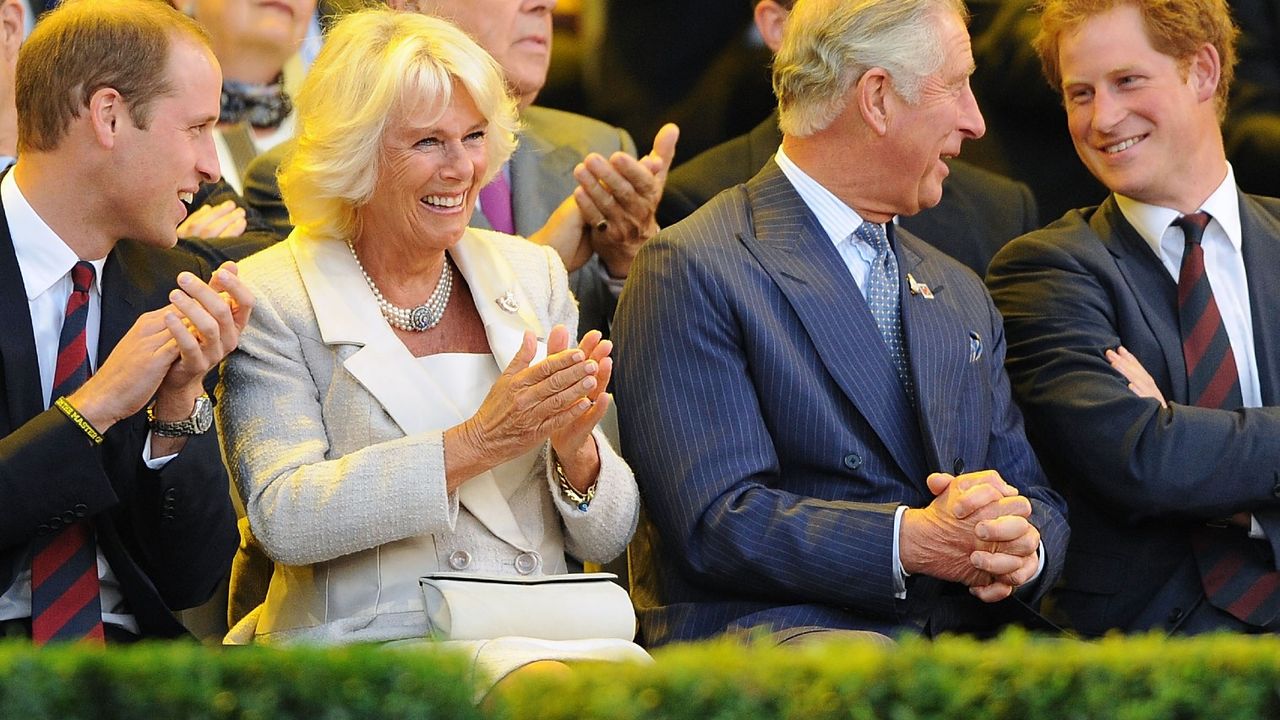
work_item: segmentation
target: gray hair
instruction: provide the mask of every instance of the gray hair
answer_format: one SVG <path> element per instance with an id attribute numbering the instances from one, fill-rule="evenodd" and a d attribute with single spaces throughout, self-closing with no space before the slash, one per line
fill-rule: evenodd
<path id="1" fill-rule="evenodd" d="M 940 70 L 945 60 L 938 33 L 937 17 L 951 12 L 968 19 L 963 0 L 799 0 L 790 14 L 780 50 L 773 63 L 773 87 L 779 102 L 779 125 L 785 134 L 801 137 L 826 129 L 842 109 L 848 89 L 873 67 L 884 68 L 892 78 L 896 90 L 910 103 L 918 102 L 924 79 Z"/>

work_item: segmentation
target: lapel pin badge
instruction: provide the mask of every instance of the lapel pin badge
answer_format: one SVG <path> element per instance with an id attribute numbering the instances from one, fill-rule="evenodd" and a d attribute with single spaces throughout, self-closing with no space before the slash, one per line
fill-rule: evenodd
<path id="1" fill-rule="evenodd" d="M 921 283 L 914 278 L 912 274 L 908 273 L 907 278 L 910 293 L 913 295 L 919 295 L 926 299 L 930 300 L 934 299 L 934 294 L 927 284 Z"/>
<path id="2" fill-rule="evenodd" d="M 499 308 L 508 313 L 514 314 L 520 309 L 513 292 L 508 290 L 501 296 L 495 299 L 495 301 Z"/>

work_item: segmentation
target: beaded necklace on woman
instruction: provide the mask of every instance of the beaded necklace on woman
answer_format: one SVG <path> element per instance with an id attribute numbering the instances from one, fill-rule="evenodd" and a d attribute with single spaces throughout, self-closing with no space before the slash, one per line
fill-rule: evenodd
<path id="1" fill-rule="evenodd" d="M 351 241 L 347 241 L 347 245 L 373 295 L 382 315 L 392 327 L 409 332 L 424 332 L 435 327 L 440 321 L 448 305 L 451 294 L 453 282 L 452 262 L 447 253 L 443 254 L 442 272 L 437 285 L 425 302 L 412 308 L 397 306 L 386 299 L 364 267 Z"/>

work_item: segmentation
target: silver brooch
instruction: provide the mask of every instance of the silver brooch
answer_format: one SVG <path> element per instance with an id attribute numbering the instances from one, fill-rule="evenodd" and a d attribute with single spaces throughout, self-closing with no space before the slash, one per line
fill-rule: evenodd
<path id="1" fill-rule="evenodd" d="M 499 308 L 506 312 L 514 314 L 519 311 L 519 306 L 512 291 L 509 290 L 495 300 Z"/>

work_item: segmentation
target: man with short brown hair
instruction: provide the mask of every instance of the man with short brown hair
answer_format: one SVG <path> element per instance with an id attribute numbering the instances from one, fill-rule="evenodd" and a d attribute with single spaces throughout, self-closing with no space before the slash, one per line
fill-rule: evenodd
<path id="1" fill-rule="evenodd" d="M 1224 0 L 1047 0 L 1037 44 L 1049 82 L 1063 95 L 1069 133 L 1084 164 L 1113 193 L 1102 205 L 1070 212 L 1054 224 L 1010 243 L 994 260 L 987 278 L 1009 337 L 1008 369 L 1034 444 L 1049 476 L 1069 501 L 1073 531 L 1057 605 L 1080 632 L 1093 636 L 1111 630 L 1193 633 L 1217 630 L 1272 631 L 1280 627 L 1280 574 L 1275 572 L 1280 533 L 1280 291 L 1273 268 L 1280 266 L 1280 201 L 1241 193 L 1225 156 L 1220 121 L 1233 72 L 1236 32 Z"/>
<path id="2" fill-rule="evenodd" d="M 11 324 L 0 337 L 3 397 L 0 409 L 0 634 L 29 636 L 39 644 L 63 640 L 116 641 L 185 635 L 171 611 L 203 603 L 226 572 L 235 544 L 235 527 L 225 474 L 212 431 L 206 376 L 236 344 L 253 304 L 230 263 L 213 272 L 197 258 L 172 249 L 191 194 L 220 175 L 210 133 L 217 118 L 221 73 L 199 28 L 168 6 L 148 0 L 73 1 L 44 16 L 18 55 L 16 86 L 21 157 L 0 182 L 0 311 Z"/>

